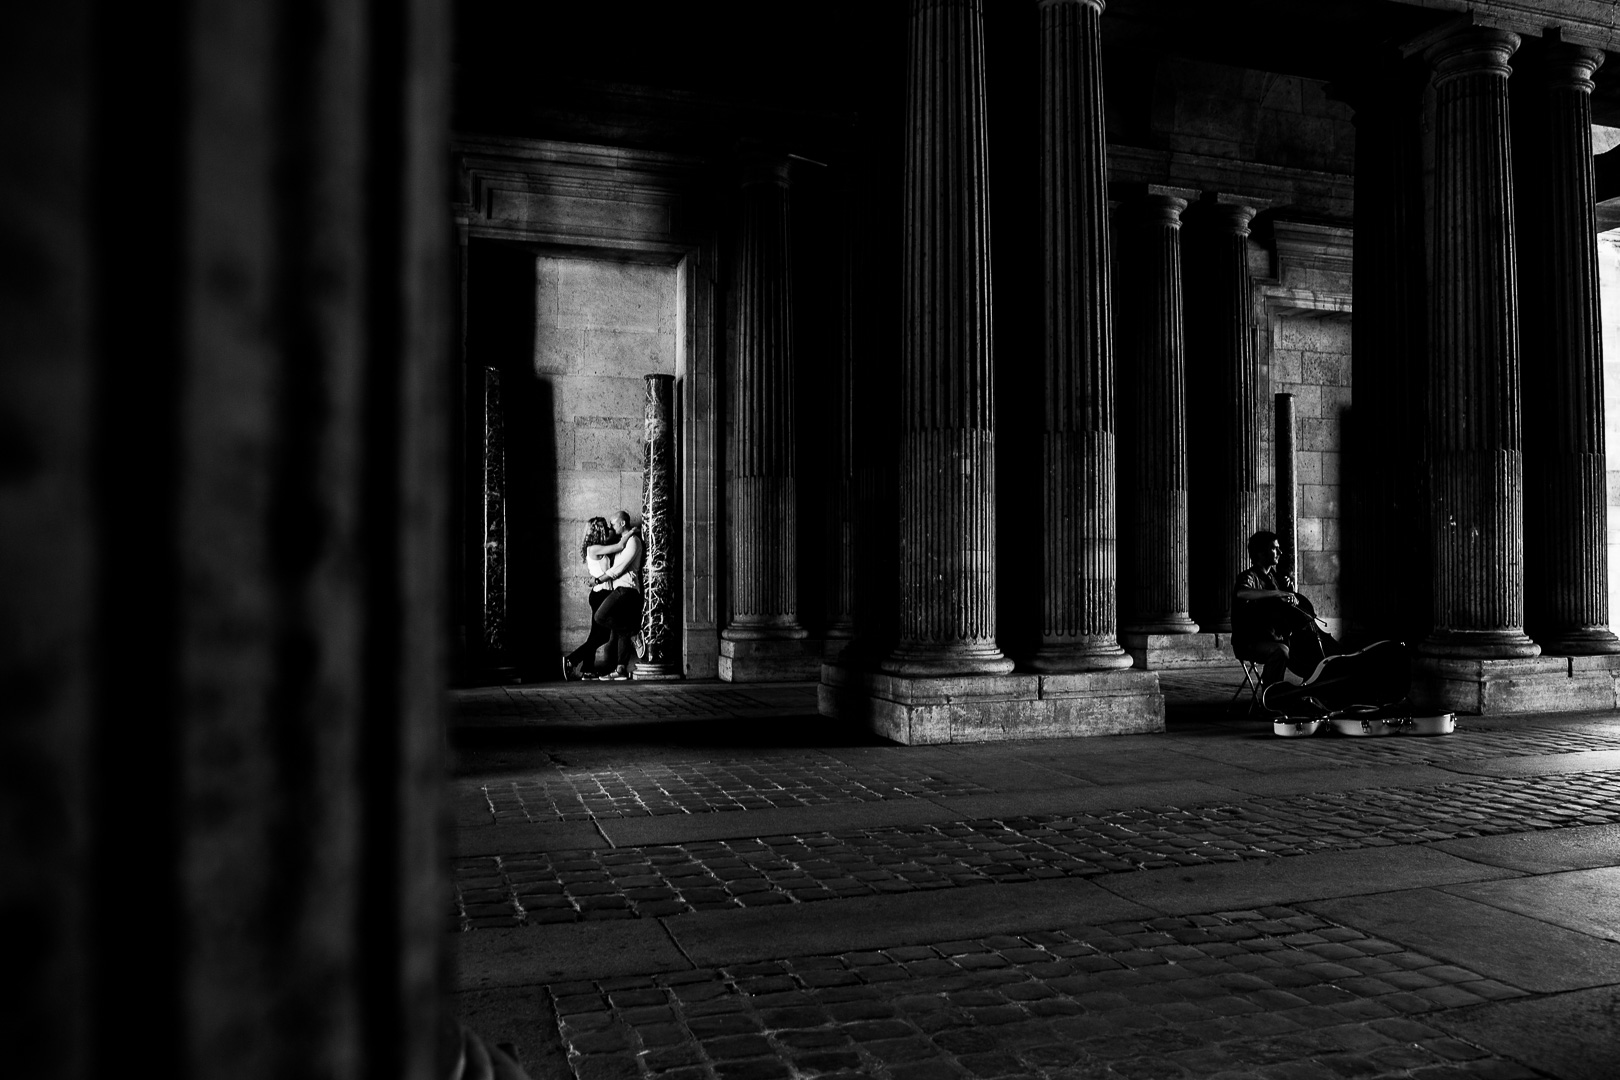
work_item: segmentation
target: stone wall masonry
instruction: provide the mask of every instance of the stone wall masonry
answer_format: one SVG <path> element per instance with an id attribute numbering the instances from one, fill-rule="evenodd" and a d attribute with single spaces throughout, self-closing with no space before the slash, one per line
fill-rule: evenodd
<path id="1" fill-rule="evenodd" d="M 1293 393 L 1297 430 L 1296 468 L 1299 487 L 1298 541 L 1301 560 L 1297 576 L 1300 590 L 1311 598 L 1318 612 L 1337 633 L 1341 611 L 1341 543 L 1345 497 L 1341 478 L 1345 412 L 1350 408 L 1350 324 L 1346 315 L 1288 312 L 1272 315 L 1269 333 L 1262 335 L 1262 356 L 1269 371 L 1269 389 L 1263 396 L 1268 404 L 1275 393 Z M 1273 436 L 1268 419 L 1261 435 L 1262 486 L 1261 527 L 1274 527 Z M 1323 279 L 1337 290 L 1343 287 L 1342 276 L 1322 271 Z M 1284 280 L 1300 276 L 1285 268 Z"/>

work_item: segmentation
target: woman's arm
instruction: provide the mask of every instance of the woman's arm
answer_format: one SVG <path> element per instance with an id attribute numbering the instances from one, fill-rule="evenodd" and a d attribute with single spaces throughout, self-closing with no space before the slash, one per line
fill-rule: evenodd
<path id="1" fill-rule="evenodd" d="M 619 553 L 623 548 L 626 541 L 625 536 L 621 536 L 614 544 L 599 544 L 587 546 L 587 556 L 603 557 Z"/>

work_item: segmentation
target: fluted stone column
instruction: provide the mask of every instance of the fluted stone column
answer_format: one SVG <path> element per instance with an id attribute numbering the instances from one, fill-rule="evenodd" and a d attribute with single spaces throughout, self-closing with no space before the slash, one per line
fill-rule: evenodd
<path id="1" fill-rule="evenodd" d="M 1129 503 L 1128 529 L 1121 553 L 1121 595 L 1125 600 L 1121 629 L 1143 634 L 1191 634 L 1200 629 L 1188 615 L 1187 453 L 1180 235 L 1180 217 L 1187 200 L 1172 195 L 1150 192 L 1127 201 L 1120 209 L 1121 304 L 1129 330 L 1123 332 L 1120 369 L 1122 458 L 1118 479 Z"/>
<path id="2" fill-rule="evenodd" d="M 735 262 L 736 382 L 732 404 L 733 505 L 729 531 L 731 622 L 721 634 L 722 642 L 804 638 L 797 611 L 795 420 L 793 401 L 793 322 L 788 201 L 788 163 L 784 157 L 755 156 L 744 162 Z"/>
<path id="3" fill-rule="evenodd" d="M 1117 641 L 1117 534 L 1111 292 L 1100 24 L 1104 0 L 1041 0 L 1041 91 L 1042 235 L 1044 239 L 1045 367 L 1043 458 L 1044 619 L 1042 644 L 1030 665 L 1041 673 L 1130 667 L 1132 662 Z"/>
<path id="4" fill-rule="evenodd" d="M 882 662 L 884 671 L 907 676 L 1006 673 L 1013 667 L 995 642 L 994 530 L 994 440 L 991 362 L 990 255 L 984 84 L 983 14 L 979 0 L 913 0 L 906 129 L 904 295 L 900 429 L 900 512 L 901 580 L 898 647 Z"/>
<path id="5" fill-rule="evenodd" d="M 1540 650 L 1524 633 L 1523 491 L 1517 291 L 1514 257 L 1514 217 L 1508 107 L 1508 60 L 1520 42 L 1515 33 L 1474 25 L 1449 34 L 1427 49 L 1436 91 L 1434 209 L 1428 420 L 1435 627 L 1419 649 L 1429 656 L 1480 659 L 1535 657 Z"/>
<path id="6" fill-rule="evenodd" d="M 828 622 L 825 634 L 831 647 L 842 648 L 845 641 L 855 635 L 856 583 L 855 513 L 857 494 L 855 438 L 855 310 L 857 301 L 856 202 L 848 168 L 837 179 L 833 219 L 835 230 L 832 331 L 834 455 L 828 493 L 831 512 L 828 534 Z"/>
<path id="7" fill-rule="evenodd" d="M 1189 443 L 1189 530 L 1199 538 L 1189 555 L 1191 611 L 1204 632 L 1231 632 L 1231 587 L 1236 575 L 1248 567 L 1247 542 L 1260 517 L 1257 418 L 1260 408 L 1254 365 L 1251 287 L 1246 248 L 1254 207 L 1207 196 L 1187 210 L 1184 240 L 1186 263 L 1187 382 L 1193 405 L 1187 412 Z"/>
<path id="8" fill-rule="evenodd" d="M 1600 51 L 1554 40 L 1547 43 L 1537 63 L 1520 69 L 1514 80 L 1520 124 L 1515 129 L 1517 161 L 1522 355 L 1527 377 L 1523 380 L 1525 497 L 1525 627 L 1546 654 L 1620 653 L 1620 640 L 1609 630 L 1603 394 L 1590 98 L 1593 74 L 1605 58 Z"/>
<path id="9" fill-rule="evenodd" d="M 672 549 L 680 524 L 675 515 L 675 443 L 673 409 L 675 376 L 668 374 L 645 375 L 646 401 L 644 412 L 645 458 L 641 531 L 645 547 L 642 574 L 643 607 L 642 618 L 643 653 L 635 664 L 634 678 L 641 681 L 679 680 L 682 670 L 678 636 L 678 578 L 672 566 Z"/>
<path id="10" fill-rule="evenodd" d="M 1350 415 L 1345 458 L 1352 512 L 1347 515 L 1345 580 L 1342 587 L 1352 631 L 1366 639 L 1396 637 L 1412 641 L 1426 635 L 1430 624 L 1428 508 L 1422 432 L 1428 367 L 1423 234 L 1421 90 L 1414 73 L 1390 56 L 1384 66 L 1371 69 L 1364 80 L 1343 88 L 1355 109 L 1354 306 L 1352 317 L 1352 385 L 1379 389 L 1357 395 Z M 1395 579 L 1404 582 L 1399 590 L 1388 587 Z"/>

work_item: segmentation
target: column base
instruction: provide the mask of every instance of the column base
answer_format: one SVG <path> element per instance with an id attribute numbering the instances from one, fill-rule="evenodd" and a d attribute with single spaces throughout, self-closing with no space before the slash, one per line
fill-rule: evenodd
<path id="1" fill-rule="evenodd" d="M 817 678 L 821 667 L 824 646 L 821 640 L 804 637 L 789 639 L 733 640 L 722 636 L 718 661 L 718 675 L 721 680 L 731 682 L 764 682 L 809 681 Z"/>
<path id="2" fill-rule="evenodd" d="M 1136 668 L 1150 671 L 1176 669 L 1229 666 L 1237 665 L 1228 635 L 1211 633 L 1167 634 L 1127 631 L 1120 634 L 1121 643 Z"/>
<path id="3" fill-rule="evenodd" d="M 1550 712 L 1614 711 L 1620 701 L 1620 656 L 1546 656 L 1512 659 L 1458 659 L 1419 655 L 1413 660 L 1411 698 L 1415 708 L 1433 712 L 1455 712 L 1476 715 L 1503 715 Z"/>
<path id="4" fill-rule="evenodd" d="M 1122 648 L 1113 636 L 1098 641 L 1043 644 L 1028 662 L 1028 669 L 1039 674 L 1054 674 L 1127 669 L 1134 665 L 1133 657 Z"/>
<path id="5" fill-rule="evenodd" d="M 1554 635 L 1539 636 L 1534 639 L 1541 648 L 1543 655 L 1568 656 L 1580 656 L 1620 654 L 1620 639 L 1608 627 L 1584 627 Z"/>
<path id="6" fill-rule="evenodd" d="M 1433 633 L 1417 645 L 1416 652 L 1419 656 L 1465 660 L 1525 659 L 1538 657 L 1543 650 L 1521 631 L 1505 630 L 1476 631 L 1462 630 L 1441 630 Z"/>
<path id="7" fill-rule="evenodd" d="M 678 681 L 685 678 L 678 665 L 667 663 L 650 663 L 637 660 L 631 667 L 632 679 L 638 682 L 657 682 Z"/>
<path id="8" fill-rule="evenodd" d="M 921 677 L 875 672 L 837 664 L 824 664 L 817 702 L 822 715 L 853 721 L 880 736 L 905 745 L 963 743 L 1159 732 L 1164 731 L 1164 702 L 1156 673 L 1128 670 L 1045 675 L 1028 674 Z"/>
<path id="9" fill-rule="evenodd" d="M 885 674 L 914 678 L 946 678 L 1008 675 L 1014 670 L 1014 661 L 1004 656 L 995 644 L 936 646 L 903 643 L 881 661 L 879 667 Z"/>

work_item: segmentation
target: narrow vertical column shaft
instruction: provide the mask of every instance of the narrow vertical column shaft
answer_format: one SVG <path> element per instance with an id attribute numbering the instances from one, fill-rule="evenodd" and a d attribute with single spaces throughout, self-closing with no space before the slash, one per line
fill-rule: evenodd
<path id="1" fill-rule="evenodd" d="M 906 131 L 904 288 L 900 431 L 900 501 L 901 582 L 897 648 L 883 661 L 884 670 L 903 675 L 991 674 L 1012 670 L 995 643 L 994 528 L 994 447 L 983 18 L 980 0 L 914 0 L 911 14 Z"/>
<path id="2" fill-rule="evenodd" d="M 1040 4 L 1042 233 L 1044 240 L 1044 313 L 1045 403 L 1043 441 L 1044 624 L 1042 645 L 1031 663 L 1037 671 L 1073 671 L 1128 667 L 1132 662 L 1117 641 L 1117 542 L 1112 321 L 1100 22 L 1103 0 L 1045 0 Z"/>
<path id="3" fill-rule="evenodd" d="M 1280 568 L 1285 574 L 1297 575 L 1298 551 L 1297 518 L 1297 486 L 1294 396 L 1289 393 L 1276 393 L 1274 397 L 1274 452 L 1275 529 L 1281 550 Z"/>
<path id="4" fill-rule="evenodd" d="M 1427 655 L 1481 659 L 1534 656 L 1540 651 L 1523 632 L 1523 484 L 1521 450 L 1517 292 L 1508 106 L 1508 60 L 1519 42 L 1517 34 L 1470 26 L 1446 37 L 1428 49 L 1436 93 L 1433 290 L 1430 297 L 1431 362 L 1427 408 L 1432 509 L 1431 536 L 1434 564 L 1434 629 L 1420 647 Z"/>
<path id="5" fill-rule="evenodd" d="M 1355 302 L 1352 317 L 1352 386 L 1373 389 L 1355 396 L 1344 459 L 1352 496 L 1347 521 L 1347 576 L 1342 588 L 1352 629 L 1365 638 L 1398 637 L 1413 641 L 1427 634 L 1431 621 L 1427 480 L 1422 466 L 1424 414 L 1428 366 L 1423 236 L 1421 117 L 1421 92 L 1413 73 L 1392 59 L 1350 89 L 1356 129 L 1354 247 Z"/>
<path id="6" fill-rule="evenodd" d="M 1130 532 L 1121 555 L 1122 596 L 1126 599 L 1123 629 L 1141 633 L 1195 633 L 1199 628 L 1188 615 L 1187 478 L 1186 414 L 1179 220 L 1187 201 L 1177 197 L 1150 193 L 1130 201 L 1120 209 L 1121 290 L 1129 331 L 1121 336 L 1121 484 L 1128 497 Z"/>
<path id="7" fill-rule="evenodd" d="M 833 218 L 834 225 L 832 339 L 833 382 L 832 403 L 836 444 L 829 490 L 831 509 L 828 540 L 828 620 L 826 635 L 829 639 L 847 639 L 855 633 L 856 586 L 854 520 L 856 497 L 855 410 L 855 305 L 859 291 L 854 284 L 857 270 L 855 217 L 856 207 L 851 178 L 847 170 L 838 178 Z"/>
<path id="8" fill-rule="evenodd" d="M 1247 540 L 1257 526 L 1259 511 L 1258 440 L 1256 425 L 1260 406 L 1254 367 L 1250 277 L 1246 249 L 1254 207 L 1213 201 L 1207 198 L 1187 210 L 1184 241 L 1189 287 L 1186 300 L 1188 388 L 1196 405 L 1188 409 L 1190 514 L 1189 529 L 1200 540 L 1190 553 L 1190 601 L 1192 613 L 1204 631 L 1231 632 L 1231 579 L 1248 565 Z"/>
<path id="9" fill-rule="evenodd" d="M 721 637 L 732 640 L 805 637 L 797 615 L 795 421 L 792 390 L 793 330 L 787 161 L 759 156 L 745 161 L 735 255 L 736 389 L 732 404 L 733 504 L 729 530 L 731 621 Z"/>
<path id="10" fill-rule="evenodd" d="M 1523 381 L 1525 497 L 1525 614 L 1527 630 L 1547 654 L 1620 653 L 1620 640 L 1609 630 L 1603 396 L 1596 238 L 1596 205 L 1591 132 L 1591 76 L 1604 59 L 1602 51 L 1549 41 L 1539 63 L 1518 74 L 1515 106 L 1525 144 L 1515 146 L 1520 190 L 1521 344 L 1525 368 L 1534 374 Z"/>
<path id="11" fill-rule="evenodd" d="M 678 576 L 673 566 L 673 544 L 680 523 L 675 519 L 675 441 L 673 411 L 675 376 L 668 374 L 645 375 L 646 401 L 644 412 L 645 458 L 641 533 L 645 544 L 642 577 L 643 601 L 642 626 L 643 650 L 633 672 L 637 680 L 677 678 L 682 674 L 678 635 Z"/>
<path id="12" fill-rule="evenodd" d="M 507 660 L 507 528 L 505 478 L 506 444 L 501 376 L 499 369 L 485 367 L 483 371 L 482 444 L 483 449 L 481 474 L 483 538 L 481 562 L 481 603 L 482 623 L 480 637 L 484 663 L 491 666 Z"/>

